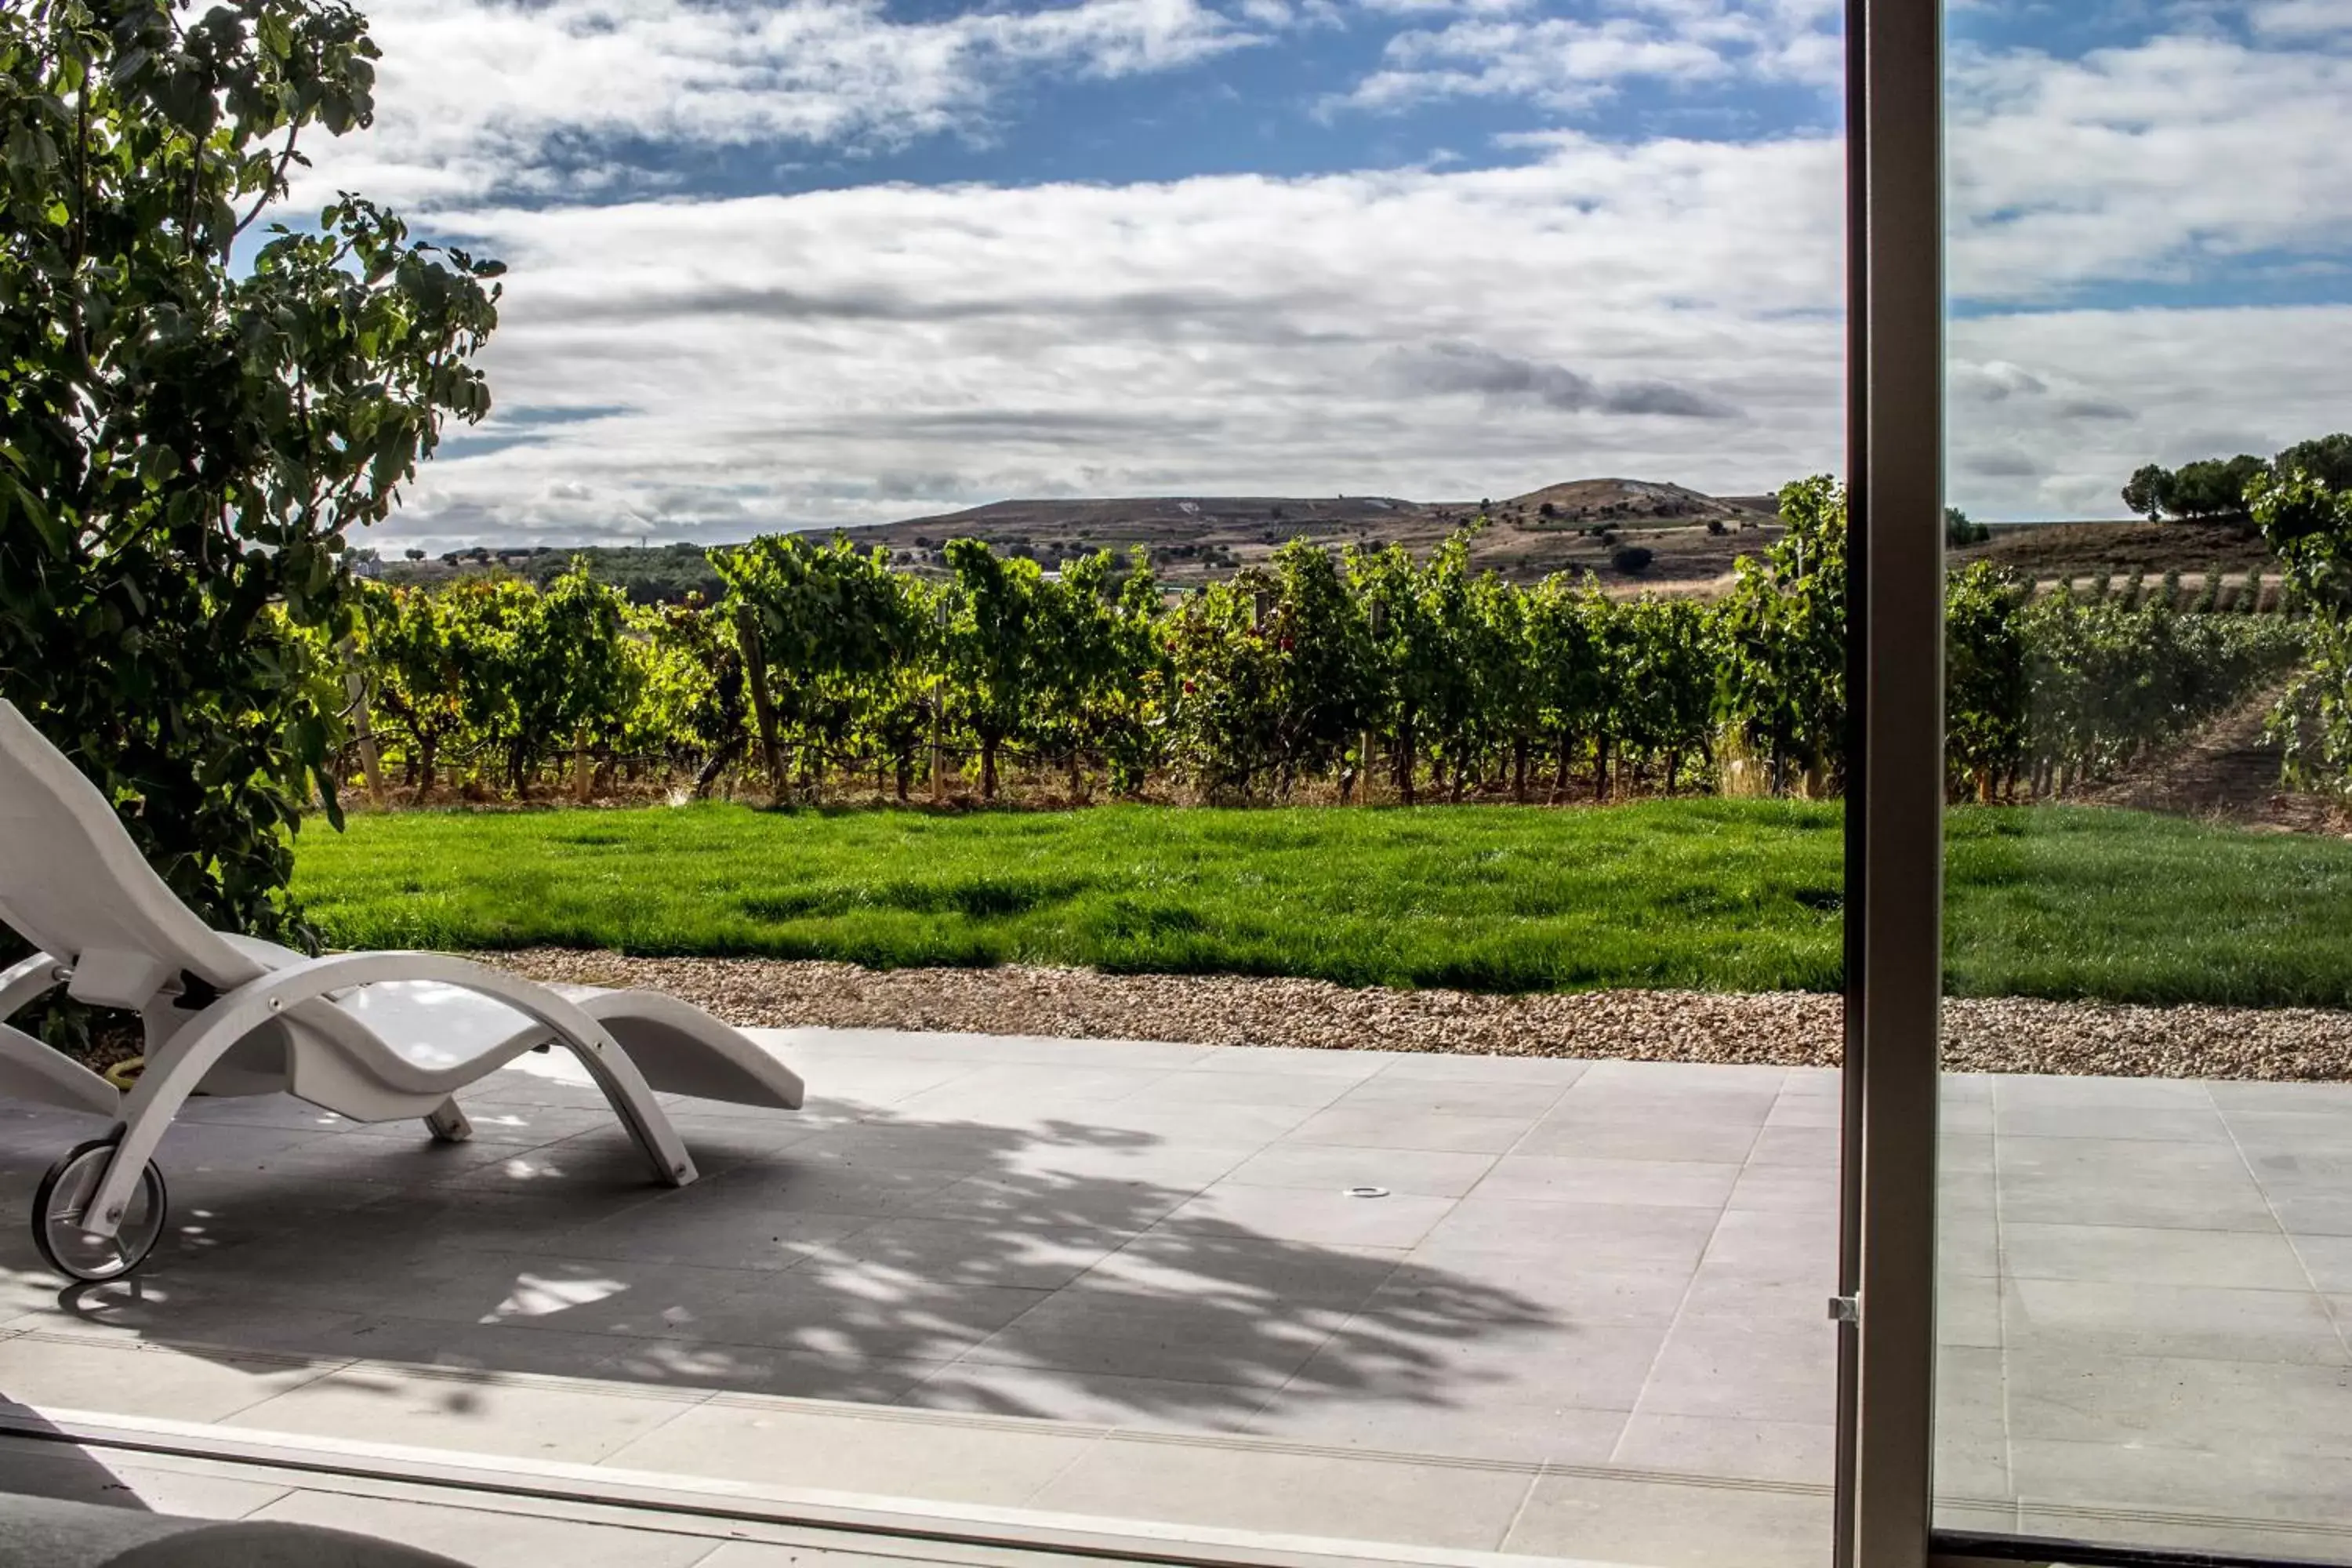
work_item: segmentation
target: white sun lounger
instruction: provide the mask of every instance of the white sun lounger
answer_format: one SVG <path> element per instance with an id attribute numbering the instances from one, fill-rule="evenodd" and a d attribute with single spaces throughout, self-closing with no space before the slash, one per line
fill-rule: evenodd
<path id="1" fill-rule="evenodd" d="M 166 1194 L 152 1158 L 171 1121 L 192 1092 L 225 1097 L 283 1091 L 362 1123 L 420 1118 L 436 1140 L 462 1141 L 471 1131 L 453 1095 L 536 1047 L 561 1046 L 582 1062 L 665 1184 L 686 1185 L 696 1168 L 656 1096 L 657 1091 L 788 1110 L 803 1104 L 803 1081 L 749 1038 L 697 1008 L 660 994 L 546 985 L 448 954 L 377 951 L 310 958 L 270 943 L 208 929 L 147 865 L 105 797 L 8 702 L 0 700 L 0 920 L 41 951 L 0 973 L 0 1021 L 58 984 L 78 1000 L 141 1012 L 147 1037 L 145 1068 L 127 1093 L 16 1027 L 0 1022 L 0 1095 L 88 1111 L 115 1123 L 108 1136 L 73 1150 L 44 1177 L 32 1216 L 35 1237 L 49 1262 L 78 1279 L 120 1278 L 142 1263 L 162 1230 Z"/>

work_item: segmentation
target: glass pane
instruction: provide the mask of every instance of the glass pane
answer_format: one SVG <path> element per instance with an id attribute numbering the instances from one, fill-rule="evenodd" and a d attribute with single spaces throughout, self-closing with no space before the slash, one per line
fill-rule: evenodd
<path id="1" fill-rule="evenodd" d="M 2344 553 L 2352 539 L 2345 341 L 2352 323 L 2352 195 L 2338 157 L 2352 19 L 2340 5 L 2050 6 L 1994 1 L 1949 10 L 1949 198 L 1947 951 L 1937 1517 L 1944 1529 L 2352 1563 L 2352 1027 L 2347 894 Z"/>

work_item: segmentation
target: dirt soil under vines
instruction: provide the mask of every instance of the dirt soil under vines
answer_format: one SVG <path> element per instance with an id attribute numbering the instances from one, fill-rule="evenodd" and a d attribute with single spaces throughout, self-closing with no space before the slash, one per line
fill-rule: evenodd
<path id="1" fill-rule="evenodd" d="M 2147 767 L 2080 797 L 2085 803 L 2168 813 L 2255 828 L 2352 837 L 2352 814 L 2344 802 L 2324 795 L 2284 790 L 2281 785 L 2282 748 L 2264 735 L 2265 721 L 2283 688 L 2274 685 L 2213 720 Z"/>

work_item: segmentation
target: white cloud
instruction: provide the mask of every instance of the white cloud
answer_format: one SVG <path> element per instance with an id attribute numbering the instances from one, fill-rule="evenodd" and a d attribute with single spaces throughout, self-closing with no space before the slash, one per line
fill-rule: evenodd
<path id="1" fill-rule="evenodd" d="M 707 536 L 780 524 L 876 521 L 1014 493 L 1185 490 L 1499 494 L 1587 469 L 1654 473 L 1742 490 L 1835 462 L 1839 422 L 1836 224 L 1838 151 L 1818 139 L 1753 147 L 1674 142 L 1625 149 L 1567 137 L 1528 167 L 1277 179 L 1233 176 L 1124 187 L 869 187 L 788 197 L 473 214 L 461 224 L 513 265 L 506 319 L 489 355 L 494 387 L 509 407 L 590 403 L 630 413 L 532 428 L 533 441 L 430 464 L 395 531 L 450 540 L 485 529 Z"/>
<path id="2" fill-rule="evenodd" d="M 1743 492 L 1840 462 L 1842 153 L 1833 138 L 1617 143 L 1556 131 L 1516 138 L 1521 167 L 1436 166 L 1304 178 L 1204 177 L 1156 184 L 853 188 L 796 195 L 532 207 L 481 199 L 491 182 L 461 162 L 376 137 L 388 166 L 436 181 L 445 225 L 512 264 L 506 319 L 488 360 L 502 408 L 588 410 L 451 449 L 429 467 L 389 532 L 455 544 L 477 537 L 738 537 L 762 527 L 879 521 L 1018 494 L 1381 491 L 1430 498 L 1505 493 L 1575 475 L 1614 472 Z M 1979 517 L 2116 514 L 2120 479 L 2140 462 L 2276 446 L 2347 422 L 2352 309 L 2071 309 L 2119 283 L 2180 283 L 2254 265 L 2323 269 L 2352 254 L 2352 93 L 2341 56 L 2197 33 L 2064 61 L 2033 54 L 1958 55 L 1951 126 L 1951 278 L 1972 309 L 1950 328 L 1952 497 Z M 934 69 L 915 54 L 888 63 L 891 92 L 814 94 L 765 86 L 689 108 L 674 85 L 693 50 L 653 51 L 671 87 L 615 86 L 587 124 L 642 124 L 644 135 L 770 136 L 811 103 L 866 105 L 823 134 L 881 136 L 987 114 L 987 90 L 958 76 L 959 33 Z M 1665 38 L 1750 74 L 1815 36 L 1821 8 L 1661 0 L 1616 7 L 1627 48 Z M 1223 23 L 1134 30 L 1135 9 L 1079 7 L 1023 47 L 1069 70 L 1142 69 L 1185 48 L 1231 47 Z M 531 92 L 472 121 L 537 150 L 570 135 L 562 104 Z M 1458 14 L 1437 31 L 1540 25 L 1540 18 Z M 386 87 L 387 125 L 422 113 Z M 1622 79 L 1595 60 L 1592 91 Z"/>
<path id="3" fill-rule="evenodd" d="M 384 50 L 373 131 L 310 149 L 320 166 L 301 180 L 297 200 L 307 204 L 341 185 L 397 203 L 428 207 L 502 193 L 590 197 L 619 177 L 646 180 L 646 170 L 578 169 L 566 152 L 611 141 L 701 147 L 778 143 L 828 147 L 897 144 L 920 136 L 983 132 L 1005 82 L 1024 68 L 1108 78 L 1174 68 L 1260 41 L 1262 35 L 1196 0 L 1085 0 L 1028 11 L 973 10 L 927 22 L 893 20 L 881 0 L 793 0 L 771 6 L 736 0 L 689 5 L 668 0 L 380 0 L 370 7 L 373 34 Z"/>
<path id="4" fill-rule="evenodd" d="M 2065 62 L 2033 54 L 1969 55 L 1956 60 L 1948 150 L 1951 205 L 1966 220 L 1953 247 L 1952 287 L 1959 295 L 2006 298 L 2059 294 L 2091 281 L 2189 279 L 2213 265 L 2274 250 L 2343 250 L 2352 244 L 2352 165 L 2341 154 L 2352 133 L 2352 58 L 2302 50 L 2256 49 L 2217 37 L 2175 37 Z"/>
<path id="5" fill-rule="evenodd" d="M 2258 0 L 2250 9 L 2249 21 L 2256 35 L 2267 37 L 2315 41 L 2352 36 L 2352 0 Z"/>
<path id="6" fill-rule="evenodd" d="M 1398 12 L 1438 11 L 1454 16 L 1444 27 L 1402 31 L 1386 44 L 1381 66 L 1343 98 L 1353 107 L 1378 110 L 1448 97 L 1506 97 L 1573 112 L 1610 98 L 1629 79 L 1646 79 L 1684 85 L 1756 79 L 1791 79 L 1823 85 L 1835 81 L 1843 57 L 1835 35 L 1826 29 L 1839 15 L 1834 0 L 1607 0 L 1597 17 L 1527 15 L 1523 6 L 1492 0 L 1370 0 L 1376 9 Z"/>
<path id="7" fill-rule="evenodd" d="M 2299 308 L 2048 311 L 1979 317 L 1953 323 L 1948 491 L 1954 500 L 1979 517 L 2120 516 L 2118 488 L 2133 468 L 2151 459 L 2171 463 L 2243 450 L 2265 457 L 2294 440 L 2346 426 L 2352 404 L 2352 363 L 2331 347 L 2352 339 L 2352 305 Z M 2006 395 L 1986 395 L 1988 384 L 2011 387 Z"/>

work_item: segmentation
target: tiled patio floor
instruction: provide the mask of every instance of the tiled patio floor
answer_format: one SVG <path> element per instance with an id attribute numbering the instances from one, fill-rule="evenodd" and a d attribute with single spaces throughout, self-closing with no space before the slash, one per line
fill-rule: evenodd
<path id="1" fill-rule="evenodd" d="M 1829 1530 L 1837 1079 L 1804 1070 L 811 1030 L 765 1037 L 808 1077 L 814 1099 L 796 1116 L 678 1106 L 703 1181 L 660 1192 L 596 1098 L 539 1056 L 469 1097 L 476 1142 L 434 1148 L 411 1128 L 351 1130 L 287 1100 L 200 1103 L 165 1147 L 178 1235 L 138 1283 L 63 1296 L 32 1255 L 22 1218 L 35 1178 L 88 1123 L 29 1111 L 0 1120 L 4 1214 L 0 1393 L 17 1403 L 976 1506 L 1641 1563 L 1822 1562 Z M 2152 1081 L 1952 1079 L 1946 1114 L 1944 1495 L 1954 1525 L 2242 1546 L 2258 1521 L 2265 1551 L 2352 1562 L 2352 1089 Z"/>

